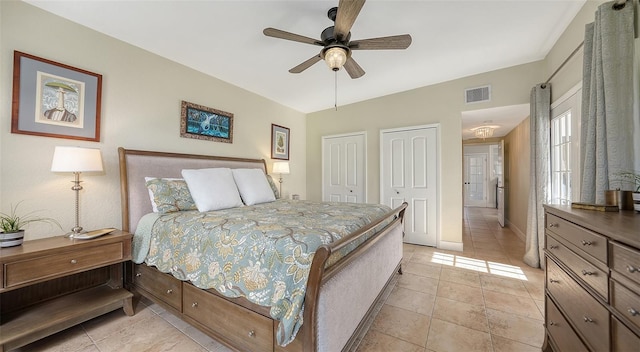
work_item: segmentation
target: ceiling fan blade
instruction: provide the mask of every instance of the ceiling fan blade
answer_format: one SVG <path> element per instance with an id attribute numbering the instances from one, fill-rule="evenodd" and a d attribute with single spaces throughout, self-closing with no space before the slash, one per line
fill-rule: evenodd
<path id="1" fill-rule="evenodd" d="M 349 57 L 344 65 L 344 67 L 347 72 L 352 79 L 356 79 L 361 77 L 366 73 L 352 57 Z"/>
<path id="2" fill-rule="evenodd" d="M 337 15 L 336 16 L 334 30 L 334 35 L 339 41 L 343 41 L 347 36 L 349 32 L 365 2 L 365 0 L 340 0 L 339 2 Z"/>
<path id="3" fill-rule="evenodd" d="M 400 35 L 367 39 L 351 41 L 349 44 L 349 48 L 352 50 L 381 50 L 404 49 L 408 48 L 412 42 L 412 37 L 408 34 L 403 34 L 405 35 Z"/>
<path id="4" fill-rule="evenodd" d="M 321 60 L 321 58 L 320 54 L 317 55 L 311 58 L 296 66 L 289 70 L 290 73 L 300 73 L 310 67 L 316 63 Z"/>
<path id="5" fill-rule="evenodd" d="M 324 44 L 319 40 L 304 36 L 288 32 L 273 28 L 265 28 L 262 33 L 267 36 L 282 39 L 298 42 L 314 45 L 323 46 Z"/>

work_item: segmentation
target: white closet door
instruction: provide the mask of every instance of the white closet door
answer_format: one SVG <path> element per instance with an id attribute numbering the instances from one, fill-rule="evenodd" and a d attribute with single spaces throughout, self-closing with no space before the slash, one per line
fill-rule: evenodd
<path id="1" fill-rule="evenodd" d="M 363 133 L 356 134 L 322 137 L 323 179 L 323 201 L 366 203 L 366 135 Z"/>
<path id="2" fill-rule="evenodd" d="M 405 216 L 405 242 L 424 245 L 436 246 L 438 238 L 437 231 L 437 216 L 438 212 L 437 189 L 437 158 L 438 154 L 437 127 L 423 127 L 421 128 L 411 128 L 381 132 L 381 198 L 384 204 L 394 207 L 398 206 L 405 201 L 409 204 Z"/>

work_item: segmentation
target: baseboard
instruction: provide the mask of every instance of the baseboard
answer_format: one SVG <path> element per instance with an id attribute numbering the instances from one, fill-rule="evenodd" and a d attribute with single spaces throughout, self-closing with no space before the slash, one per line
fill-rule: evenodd
<path id="1" fill-rule="evenodd" d="M 444 241 L 440 240 L 438 245 L 437 248 L 445 250 L 449 250 L 462 252 L 463 250 L 463 244 L 462 242 L 458 242 Z"/>
<path id="2" fill-rule="evenodd" d="M 505 218 L 506 226 L 507 227 L 511 230 L 524 242 L 526 242 L 526 234 L 525 234 L 518 228 L 508 220 L 506 219 Z"/>

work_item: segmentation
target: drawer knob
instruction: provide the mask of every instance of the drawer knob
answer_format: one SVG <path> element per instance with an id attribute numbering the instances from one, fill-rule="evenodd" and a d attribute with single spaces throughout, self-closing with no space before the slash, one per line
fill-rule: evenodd
<path id="1" fill-rule="evenodd" d="M 590 246 L 594 243 L 591 241 L 582 240 L 581 242 L 583 246 Z"/>
<path id="2" fill-rule="evenodd" d="M 77 264 L 77 260 L 75 259 L 73 259 L 69 262 L 71 262 L 71 264 Z"/>
<path id="3" fill-rule="evenodd" d="M 136 276 L 137 277 L 141 277 L 142 275 L 140 272 L 136 273 L 135 277 Z"/>
<path id="4" fill-rule="evenodd" d="M 549 248 L 552 250 L 557 249 L 560 247 L 557 245 L 551 245 Z"/>
<path id="5" fill-rule="evenodd" d="M 168 294 L 172 294 L 173 292 L 173 290 L 171 289 L 169 289 L 165 292 Z"/>
<path id="6" fill-rule="evenodd" d="M 630 273 L 633 273 L 638 272 L 639 269 L 630 265 L 629 266 L 628 264 L 627 269 Z"/>
<path id="7" fill-rule="evenodd" d="M 550 283 L 558 283 L 561 281 L 553 279 L 549 278 L 551 279 L 549 279 Z"/>
<path id="8" fill-rule="evenodd" d="M 550 320 L 549 325 L 552 326 L 556 325 L 556 323 L 552 321 L 551 322 Z"/>
<path id="9" fill-rule="evenodd" d="M 636 316 L 640 314 L 640 312 L 639 312 L 633 308 L 629 308 L 628 310 L 629 314 L 633 315 L 631 316 Z"/>
<path id="10" fill-rule="evenodd" d="M 197 302 L 193 302 L 191 306 L 194 308 L 197 308 L 198 307 L 198 303 Z"/>
<path id="11" fill-rule="evenodd" d="M 555 228 L 553 227 L 558 228 L 559 226 L 559 224 L 557 223 L 552 223 L 547 227 L 551 228 Z"/>
<path id="12" fill-rule="evenodd" d="M 591 276 L 589 275 L 594 275 L 595 273 L 591 271 L 583 270 L 582 269 L 582 274 L 586 276 L 588 275 Z"/>
<path id="13" fill-rule="evenodd" d="M 253 330 L 252 330 L 248 332 L 248 336 L 253 337 L 257 336 L 256 335 L 255 331 Z"/>
<path id="14" fill-rule="evenodd" d="M 594 321 L 590 318 L 586 316 L 584 316 L 583 319 L 585 322 L 590 323 L 594 323 Z"/>

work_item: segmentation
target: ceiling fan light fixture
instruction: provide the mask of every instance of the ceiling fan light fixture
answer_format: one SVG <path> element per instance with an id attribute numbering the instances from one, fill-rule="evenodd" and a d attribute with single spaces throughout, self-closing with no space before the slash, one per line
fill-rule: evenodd
<path id="1" fill-rule="evenodd" d="M 348 57 L 347 52 L 344 48 L 340 47 L 331 47 L 324 52 L 324 59 L 327 65 L 331 70 L 336 71 L 340 70 L 346 62 Z"/>

